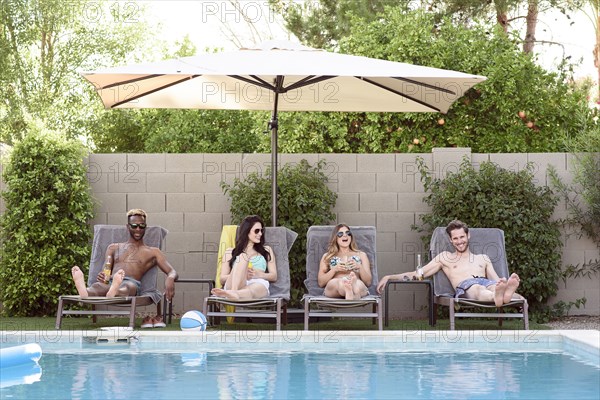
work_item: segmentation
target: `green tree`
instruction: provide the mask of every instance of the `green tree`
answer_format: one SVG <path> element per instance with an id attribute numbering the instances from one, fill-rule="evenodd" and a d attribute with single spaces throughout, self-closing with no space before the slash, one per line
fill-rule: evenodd
<path id="1" fill-rule="evenodd" d="M 269 0 L 272 5 L 284 18 L 286 28 L 304 43 L 315 48 L 334 48 L 339 39 L 350 34 L 350 18 L 354 15 L 359 15 L 367 21 L 373 21 L 379 12 L 383 11 L 385 5 L 391 2 L 380 0 L 326 0 L 295 2 L 284 0 Z"/>
<path id="2" fill-rule="evenodd" d="M 143 45 L 151 33 L 141 21 L 143 13 L 136 2 L 120 2 L 75 0 L 66 2 L 58 0 L 0 0 L 0 64 L 3 72 L 0 76 L 0 95 L 4 100 L 0 105 L 0 141 L 10 143 L 19 139 L 30 121 L 43 121 L 49 128 L 63 131 L 74 137 L 86 135 L 86 123 L 101 107 L 91 86 L 79 76 L 78 71 L 117 64 L 144 56 L 147 50 Z"/>
<path id="3" fill-rule="evenodd" d="M 75 140 L 67 140 L 55 133 L 47 132 L 30 123 L 30 131 L 14 147 L 5 165 L 3 177 L 6 187 L 2 194 L 5 200 L 6 210 L 0 220 L 1 234 L 0 279 L 2 283 L 1 299 L 5 313 L 11 316 L 41 316 L 55 314 L 59 295 L 71 292 L 73 287 L 70 271 L 73 265 L 84 266 L 89 260 L 89 244 L 91 233 L 88 223 L 93 216 L 93 204 L 83 159 L 86 154 L 82 144 Z"/>
<path id="4" fill-rule="evenodd" d="M 444 115 L 432 113 L 341 113 L 282 113 L 280 125 L 282 131 L 280 146 L 283 152 L 308 151 L 323 152 L 428 152 L 433 147 L 463 146 L 472 148 L 474 152 L 541 152 L 564 151 L 568 141 L 580 134 L 597 130 L 598 126 L 593 119 L 599 111 L 588 109 L 585 90 L 568 83 L 569 73 L 567 65 L 555 72 L 549 72 L 538 66 L 533 58 L 521 52 L 517 43 L 498 29 L 489 29 L 483 26 L 466 27 L 454 24 L 448 19 L 438 21 L 433 14 L 420 11 L 405 12 L 401 9 L 389 7 L 373 22 L 367 23 L 358 17 L 350 21 L 352 34 L 341 39 L 338 46 L 341 52 L 445 69 L 455 70 L 486 76 L 487 80 L 469 91 Z"/>

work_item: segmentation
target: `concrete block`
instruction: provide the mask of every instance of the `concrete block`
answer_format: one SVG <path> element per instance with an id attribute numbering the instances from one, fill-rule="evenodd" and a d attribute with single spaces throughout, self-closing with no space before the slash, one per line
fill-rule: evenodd
<path id="1" fill-rule="evenodd" d="M 377 234 L 377 250 L 384 252 L 396 252 L 395 244 L 396 246 L 396 237 L 395 233 L 391 232 L 379 232 L 378 230 Z"/>
<path id="2" fill-rule="evenodd" d="M 376 174 L 372 173 L 339 173 L 339 191 L 345 193 L 371 193 L 376 191 Z"/>
<path id="3" fill-rule="evenodd" d="M 252 174 L 257 174 L 262 177 L 266 176 L 266 172 L 271 166 L 271 154 L 257 153 L 252 153 L 248 154 L 244 154 L 241 165 L 241 170 L 239 176 L 240 180 L 244 180 Z M 278 159 L 279 166 L 281 167 L 281 159 Z"/>
<path id="4" fill-rule="evenodd" d="M 178 273 L 181 278 L 181 272 L 184 268 L 184 254 L 176 253 L 171 253 L 163 252 L 167 260 L 171 265 Z M 158 278 L 157 281 L 164 281 L 165 275 L 161 270 L 158 274 Z M 177 291 L 177 284 L 176 289 Z"/>
<path id="5" fill-rule="evenodd" d="M 503 154 L 497 153 L 491 153 L 489 156 L 490 161 L 496 164 L 500 167 L 514 172 L 518 172 L 526 169 L 528 160 L 526 153 Z"/>
<path id="6" fill-rule="evenodd" d="M 166 211 L 166 195 L 163 193 L 129 193 L 127 196 L 127 209 L 141 208 L 142 209 L 149 213 L 161 213 Z"/>
<path id="7" fill-rule="evenodd" d="M 436 178 L 442 179 L 446 178 L 449 174 L 458 172 L 459 168 L 465 156 L 470 162 L 471 158 L 471 148 L 432 148 L 433 162 L 433 170 Z"/>
<path id="8" fill-rule="evenodd" d="M 284 166 L 288 164 L 295 165 L 299 164 L 301 160 L 306 160 L 309 164 L 309 165 L 313 166 L 317 164 L 319 158 L 317 154 L 293 153 L 284 153 L 279 155 L 279 160 L 281 165 Z"/>
<path id="9" fill-rule="evenodd" d="M 489 154 L 485 153 L 484 154 L 480 153 L 473 153 L 471 156 L 471 161 L 473 168 L 477 171 L 479 171 L 482 163 L 490 161 Z"/>
<path id="10" fill-rule="evenodd" d="M 199 187 L 200 187 L 202 192 L 209 193 L 222 193 L 221 183 L 224 182 L 229 185 L 233 184 L 233 182 L 241 175 L 238 173 L 226 173 L 208 174 L 204 173 L 206 174 L 202 174 L 202 182 Z"/>
<path id="11" fill-rule="evenodd" d="M 161 226 L 165 228 L 171 233 L 176 232 L 180 232 L 184 231 L 184 213 L 165 212 L 160 213 L 153 213 L 149 214 L 147 220 L 149 224 Z"/>
<path id="12" fill-rule="evenodd" d="M 227 181 L 227 179 L 240 178 L 242 171 L 242 162 L 243 156 L 240 152 L 235 154 L 204 154 L 203 170 L 203 174 L 217 179 L 221 181 Z"/>
<path id="13" fill-rule="evenodd" d="M 600 250 L 598 249 L 593 249 L 591 250 L 585 250 L 584 253 L 585 262 L 589 262 L 595 260 L 600 260 Z"/>
<path id="14" fill-rule="evenodd" d="M 423 200 L 426 194 L 422 193 L 398 193 L 398 210 L 404 212 L 419 212 L 423 213 L 430 212 L 431 210 L 430 206 L 426 204 Z"/>
<path id="15" fill-rule="evenodd" d="M 361 193 L 359 199 L 359 207 L 361 212 L 378 211 L 394 211 L 398 210 L 398 199 L 396 193 L 386 193 L 378 192 L 376 193 Z"/>
<path id="16" fill-rule="evenodd" d="M 190 232 L 196 232 L 217 231 L 221 229 L 223 225 L 222 220 L 222 213 L 185 213 L 185 231 Z"/>
<path id="17" fill-rule="evenodd" d="M 364 172 L 386 173 L 391 173 L 395 172 L 396 168 L 395 163 L 395 154 L 357 154 L 357 165 L 359 173 Z"/>
<path id="18" fill-rule="evenodd" d="M 549 166 L 553 166 L 558 171 L 566 171 L 566 153 L 529 153 L 527 156 L 528 162 L 532 163 L 534 176 L 533 181 L 537 185 L 543 186 L 546 185 L 550 185 L 550 181 L 548 175 Z"/>
<path id="19" fill-rule="evenodd" d="M 385 232 L 394 232 L 401 231 L 410 230 L 411 225 L 414 224 L 414 213 L 406 212 L 377 212 L 377 225 L 378 231 Z"/>
<path id="20" fill-rule="evenodd" d="M 374 213 L 359 212 L 359 213 L 345 213 L 340 212 L 338 215 L 337 223 L 343 223 L 354 226 L 376 226 L 376 214 Z"/>
<path id="21" fill-rule="evenodd" d="M 185 175 L 182 173 L 147 173 L 147 191 L 150 192 L 173 193 L 181 193 L 185 191 L 184 179 Z"/>
<path id="22" fill-rule="evenodd" d="M 207 193 L 205 196 L 205 211 L 207 212 L 218 213 L 229 212 L 231 205 L 231 201 L 228 197 L 223 194 Z"/>
<path id="23" fill-rule="evenodd" d="M 202 233 L 196 232 L 170 232 L 166 239 L 166 243 L 165 250 L 170 253 L 186 253 L 190 252 L 197 251 L 201 249 L 203 236 Z"/>
<path id="24" fill-rule="evenodd" d="M 104 154 L 92 153 L 88 155 L 88 173 L 93 173 L 94 175 L 101 174 L 117 174 L 123 172 L 127 172 L 127 155 L 120 153 L 108 153 Z"/>
<path id="25" fill-rule="evenodd" d="M 203 237 L 203 245 L 200 251 L 207 252 L 211 252 L 217 254 L 219 249 L 220 244 L 220 240 L 222 228 L 217 231 L 205 231 Z"/>
<path id="26" fill-rule="evenodd" d="M 600 293 L 598 287 L 597 287 L 593 289 L 586 289 L 584 292 L 584 297 L 586 298 L 586 302 L 583 310 L 590 315 L 600 315 Z M 575 311 L 576 312 L 579 310 Z"/>
<path id="27" fill-rule="evenodd" d="M 327 164 L 326 170 L 331 172 L 331 174 L 327 173 L 326 175 L 331 179 L 335 177 L 339 173 L 350 173 L 358 171 L 358 160 L 357 162 L 358 154 L 341 154 L 327 153 L 325 154 L 318 154 L 318 160 L 325 160 Z"/>
<path id="28" fill-rule="evenodd" d="M 124 225 L 127 223 L 127 219 L 126 214 L 127 210 L 126 209 L 122 211 L 117 213 L 107 213 L 107 222 L 105 223 L 112 225 Z"/>
<path id="29" fill-rule="evenodd" d="M 127 210 L 127 194 L 123 193 L 94 193 L 94 197 L 97 205 L 96 210 L 101 213 L 108 213 L 121 212 L 125 213 Z"/>
<path id="30" fill-rule="evenodd" d="M 132 154 L 127 154 L 128 170 L 131 170 L 132 168 L 137 172 L 145 173 L 154 172 L 165 172 L 165 153 L 157 153 L 153 154 L 147 153 L 140 154 L 130 153 Z"/>
<path id="31" fill-rule="evenodd" d="M 422 158 L 429 170 L 433 171 L 433 155 L 422 153 L 420 154 L 396 154 L 396 172 L 401 174 L 402 178 L 402 182 L 408 185 L 413 182 L 415 192 L 424 192 L 424 188 L 421 182 L 421 177 L 416 160 L 418 157 Z"/>
<path id="32" fill-rule="evenodd" d="M 386 275 L 399 273 L 404 272 L 400 261 L 398 252 L 385 252 L 378 249 L 377 256 L 377 262 L 378 276 L 381 278 Z"/>
<path id="33" fill-rule="evenodd" d="M 378 192 L 414 192 L 414 176 L 412 175 L 407 176 L 401 173 L 377 173 L 376 178 L 376 187 Z"/>
<path id="34" fill-rule="evenodd" d="M 337 213 L 342 212 L 359 212 L 359 193 L 338 193 L 338 197 L 333 212 Z"/>
<path id="35" fill-rule="evenodd" d="M 217 253 L 211 253 L 202 252 L 198 253 L 191 253 L 185 254 L 185 266 L 186 278 L 193 278 L 216 279 L 217 257 Z M 198 284 L 194 284 L 193 286 Z"/>
<path id="36" fill-rule="evenodd" d="M 165 154 L 165 172 L 182 173 L 199 173 L 203 172 L 204 154 L 187 153 L 185 154 Z"/>
<path id="37" fill-rule="evenodd" d="M 121 173 L 117 174 L 109 174 L 108 181 L 108 192 L 115 193 L 143 193 L 147 191 L 146 182 L 146 175 L 139 173 Z"/>
<path id="38" fill-rule="evenodd" d="M 87 176 L 86 174 L 92 193 L 104 193 L 108 192 L 108 181 L 109 175 L 104 173 L 99 173 L 97 174 L 93 172 L 88 171 Z"/>
<path id="39" fill-rule="evenodd" d="M 566 238 L 565 243 L 567 248 L 574 251 L 576 250 L 581 251 L 590 250 L 594 250 L 597 248 L 593 241 L 584 236 L 579 238 L 575 235 L 571 235 Z"/>
<path id="40" fill-rule="evenodd" d="M 167 193 L 166 198 L 166 208 L 167 212 L 204 212 L 204 195 L 199 193 Z"/>
<path id="41" fill-rule="evenodd" d="M 95 225 L 100 224 L 107 224 L 107 213 L 104 213 L 94 212 L 95 215 L 93 219 L 89 222 L 89 226 L 92 227 Z"/>
<path id="42" fill-rule="evenodd" d="M 396 290 L 403 285 L 399 285 L 395 289 L 393 285 L 388 286 L 388 290 L 391 290 L 388 296 L 389 306 L 388 304 L 390 315 L 396 315 L 396 313 L 404 311 L 414 311 L 414 297 L 412 292 Z"/>

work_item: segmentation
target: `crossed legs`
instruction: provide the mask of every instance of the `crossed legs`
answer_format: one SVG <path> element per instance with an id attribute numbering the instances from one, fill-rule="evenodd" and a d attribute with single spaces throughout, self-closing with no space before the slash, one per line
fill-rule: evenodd
<path id="1" fill-rule="evenodd" d="M 132 295 L 136 294 L 136 289 L 134 285 L 128 282 L 123 282 L 125 275 L 124 270 L 119 270 L 113 275 L 113 279 L 110 285 L 100 282 L 96 282 L 89 287 L 86 287 L 84 275 L 80 268 L 77 266 L 72 267 L 72 276 L 78 292 L 82 299 L 91 296 L 95 296 L 118 297 Z"/>
<path id="2" fill-rule="evenodd" d="M 215 288 L 210 292 L 214 295 L 235 300 L 241 300 L 254 299 L 264 297 L 267 295 L 267 291 L 266 287 L 259 283 L 251 283 L 250 285 L 246 285 L 247 272 L 245 267 L 235 266 L 233 269 L 231 274 L 225 284 L 223 288 Z"/>

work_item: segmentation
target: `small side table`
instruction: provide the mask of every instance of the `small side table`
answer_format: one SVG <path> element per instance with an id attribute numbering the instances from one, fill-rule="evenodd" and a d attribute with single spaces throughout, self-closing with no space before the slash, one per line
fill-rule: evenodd
<path id="1" fill-rule="evenodd" d="M 421 280 L 387 280 L 384 290 L 384 325 L 387 327 L 389 324 L 388 318 L 389 308 L 389 292 L 388 287 L 393 284 L 394 286 L 398 284 L 421 284 L 428 285 L 429 291 L 429 304 L 428 308 L 429 316 L 429 322 L 430 326 L 435 326 L 434 301 L 434 294 L 433 281 L 430 279 L 425 279 Z"/>
<path id="2" fill-rule="evenodd" d="M 175 281 L 175 283 L 193 283 L 208 284 L 209 288 L 208 290 L 209 294 L 213 288 L 214 288 L 215 284 L 214 280 L 210 279 L 194 278 L 184 279 L 180 278 Z M 170 324 L 172 320 L 173 310 L 173 306 L 172 302 L 167 302 L 166 295 L 163 298 L 163 321 L 168 324 Z M 167 310 L 167 303 L 169 308 L 167 312 Z"/>

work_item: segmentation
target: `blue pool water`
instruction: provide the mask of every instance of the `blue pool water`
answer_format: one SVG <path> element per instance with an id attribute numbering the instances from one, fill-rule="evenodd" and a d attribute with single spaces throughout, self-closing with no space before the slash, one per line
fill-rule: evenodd
<path id="1" fill-rule="evenodd" d="M 48 345 L 40 361 L 41 377 L 37 382 L 1 387 L 0 399 L 114 399 L 141 398 L 176 399 L 196 398 L 271 399 L 452 399 L 598 399 L 600 391 L 600 367 L 563 351 L 460 351 L 352 351 L 353 346 L 337 351 L 252 350 L 252 343 L 247 343 L 247 350 L 205 351 L 206 343 L 172 344 L 167 342 L 160 344 L 83 344 L 67 347 Z"/>

